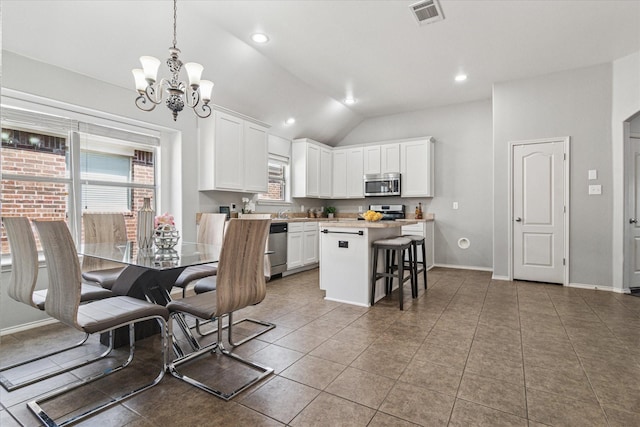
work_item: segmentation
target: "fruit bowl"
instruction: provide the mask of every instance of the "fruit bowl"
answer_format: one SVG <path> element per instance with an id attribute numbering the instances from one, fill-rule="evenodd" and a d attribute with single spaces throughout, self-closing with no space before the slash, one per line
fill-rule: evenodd
<path id="1" fill-rule="evenodd" d="M 375 211 L 368 210 L 368 211 L 359 215 L 366 221 L 371 222 L 375 222 L 379 221 L 383 218 L 383 214 L 380 213 Z"/>

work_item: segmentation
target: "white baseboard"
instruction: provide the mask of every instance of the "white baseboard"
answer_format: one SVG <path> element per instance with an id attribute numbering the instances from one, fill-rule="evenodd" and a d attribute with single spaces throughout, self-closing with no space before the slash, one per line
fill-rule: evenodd
<path id="1" fill-rule="evenodd" d="M 494 270 L 493 269 L 489 267 L 467 266 L 462 265 L 458 265 L 440 264 L 436 263 L 431 267 L 438 267 L 445 268 L 458 269 L 469 270 L 486 271 L 491 272 Z"/>
<path id="2" fill-rule="evenodd" d="M 370 307 L 370 305 L 369 304 L 365 304 L 357 303 L 352 301 L 348 301 L 339 299 L 324 297 L 325 300 L 330 301 L 342 303 L 352 305 L 364 307 Z"/>
<path id="3" fill-rule="evenodd" d="M 507 276 L 503 276 L 495 275 L 496 274 L 492 275 L 492 280 L 508 281 L 512 280 Z"/>
<path id="4" fill-rule="evenodd" d="M 45 319 L 18 325 L 6 328 L 0 330 L 0 336 L 3 336 L 20 332 L 52 324 L 59 323 L 59 321 L 50 317 L 49 319 Z"/>
<path id="5" fill-rule="evenodd" d="M 566 286 L 569 287 L 583 289 L 593 290 L 606 291 L 610 292 L 626 294 L 630 293 L 630 290 L 625 288 L 615 288 L 611 286 L 596 285 L 590 284 L 574 283 L 570 283 Z"/>
<path id="6" fill-rule="evenodd" d="M 318 268 L 319 264 L 317 263 L 313 263 L 315 264 L 311 264 L 297 268 L 290 270 L 288 270 L 282 273 L 282 277 L 285 277 L 294 274 L 313 269 Z"/>

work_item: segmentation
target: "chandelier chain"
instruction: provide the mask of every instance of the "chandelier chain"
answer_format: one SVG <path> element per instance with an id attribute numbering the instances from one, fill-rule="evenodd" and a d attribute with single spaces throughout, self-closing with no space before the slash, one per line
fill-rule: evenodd
<path id="1" fill-rule="evenodd" d="M 177 42 L 177 0 L 174 0 L 174 14 L 173 19 L 174 17 L 173 28 L 173 48 L 176 48 Z"/>

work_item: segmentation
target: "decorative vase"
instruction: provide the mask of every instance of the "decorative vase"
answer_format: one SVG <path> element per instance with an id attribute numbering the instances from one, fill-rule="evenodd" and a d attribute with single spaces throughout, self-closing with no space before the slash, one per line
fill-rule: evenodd
<path id="1" fill-rule="evenodd" d="M 328 213 L 328 218 L 332 219 L 333 217 L 334 219 L 334 213 Z"/>
<path id="2" fill-rule="evenodd" d="M 154 238 L 155 244 L 158 249 L 170 249 L 174 247 L 178 242 L 180 238 L 178 230 L 173 225 L 169 224 L 160 224 L 155 230 L 154 234 Z"/>
<path id="3" fill-rule="evenodd" d="M 139 248 L 149 248 L 153 246 L 154 230 L 154 220 L 155 212 L 151 206 L 150 198 L 144 198 L 142 208 L 137 213 L 137 243 Z"/>

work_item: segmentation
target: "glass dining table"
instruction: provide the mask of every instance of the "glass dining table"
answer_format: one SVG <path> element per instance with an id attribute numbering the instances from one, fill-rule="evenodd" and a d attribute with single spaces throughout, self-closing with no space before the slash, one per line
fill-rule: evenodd
<path id="1" fill-rule="evenodd" d="M 78 252 L 82 255 L 121 263 L 127 266 L 115 281 L 111 291 L 117 295 L 124 295 L 146 300 L 165 306 L 171 299 L 171 290 L 180 274 L 188 267 L 193 266 L 218 262 L 222 245 L 214 245 L 198 243 L 183 242 L 170 249 L 159 249 L 155 247 L 142 249 L 137 246 L 136 242 L 128 241 L 120 243 L 102 243 L 82 244 Z M 190 333 L 183 318 L 177 322 L 190 341 L 191 346 L 198 346 L 197 342 Z M 150 335 L 156 331 L 156 324 L 151 321 L 150 326 L 151 330 L 136 330 L 136 339 Z M 125 338 L 116 336 L 116 346 Z"/>

